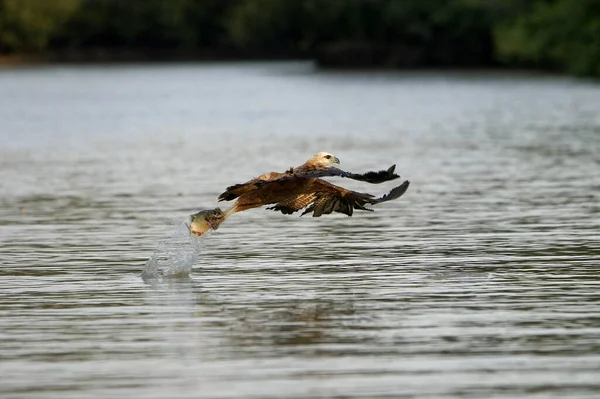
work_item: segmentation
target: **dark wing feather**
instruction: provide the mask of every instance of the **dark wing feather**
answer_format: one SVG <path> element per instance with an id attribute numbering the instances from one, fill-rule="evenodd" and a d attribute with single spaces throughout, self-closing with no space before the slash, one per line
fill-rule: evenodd
<path id="1" fill-rule="evenodd" d="M 315 193 L 308 193 L 304 194 L 300 194 L 300 195 L 287 198 L 286 199 L 275 204 L 274 206 L 265 208 L 271 210 L 280 211 L 284 214 L 291 214 L 299 210 L 304 208 L 308 205 L 313 201 L 315 197 Z"/>
<path id="2" fill-rule="evenodd" d="M 337 176 L 376 184 L 395 179 L 401 177 L 394 173 L 396 165 L 393 165 L 386 170 L 376 171 L 371 171 L 361 174 L 349 172 L 333 167 L 329 167 L 320 169 L 302 170 L 295 170 L 294 173 L 297 176 L 310 178 L 331 177 Z"/>
<path id="3" fill-rule="evenodd" d="M 340 212 L 352 217 L 353 209 L 368 211 L 374 211 L 364 205 L 370 204 L 372 205 L 393 200 L 402 196 L 406 191 L 409 185 L 409 181 L 405 181 L 403 184 L 393 189 L 387 194 L 377 198 L 369 194 L 356 192 L 347 190 L 335 192 L 328 191 L 316 194 L 315 199 L 306 209 L 302 214 L 313 213 L 312 217 L 319 217 L 324 214 L 329 214 L 333 212 Z"/>
<path id="4" fill-rule="evenodd" d="M 385 202 L 397 199 L 403 195 L 406 191 L 407 190 L 410 183 L 409 181 L 404 181 L 403 184 L 393 189 L 387 194 L 375 199 L 374 202 L 370 202 L 373 204 Z"/>
<path id="5" fill-rule="evenodd" d="M 325 214 L 329 214 L 337 212 L 352 216 L 354 210 L 374 211 L 366 207 L 367 203 L 372 205 L 397 199 L 405 193 L 410 183 L 406 181 L 401 185 L 393 189 L 388 193 L 378 198 L 374 198 L 371 194 L 355 192 L 331 184 L 322 180 L 316 179 L 311 192 L 289 197 L 275 204 L 275 205 L 266 209 L 280 211 L 284 214 L 291 214 L 301 209 L 306 208 L 301 216 L 312 212 L 313 217 L 319 217 Z"/>
<path id="6" fill-rule="evenodd" d="M 254 184 L 249 182 L 250 183 L 245 183 L 233 185 L 226 188 L 226 191 L 219 195 L 218 201 L 230 201 L 238 197 L 244 193 L 254 188 L 255 188 Z"/>
<path id="7" fill-rule="evenodd" d="M 280 178 L 290 176 L 289 174 L 275 172 L 271 172 L 262 175 L 247 182 L 227 187 L 225 192 L 221 193 L 218 198 L 218 201 L 230 201 L 239 197 L 239 196 L 256 189 L 267 182 L 274 181 Z"/>
<path id="8" fill-rule="evenodd" d="M 373 211 L 363 206 L 368 202 L 373 201 L 372 195 L 368 194 L 360 193 L 350 191 L 345 195 L 337 193 L 322 193 L 318 194 L 313 202 L 306 209 L 301 216 L 312 212 L 312 217 L 319 217 L 325 214 L 330 214 L 334 212 L 337 212 L 352 216 L 354 209 L 369 211 Z"/>

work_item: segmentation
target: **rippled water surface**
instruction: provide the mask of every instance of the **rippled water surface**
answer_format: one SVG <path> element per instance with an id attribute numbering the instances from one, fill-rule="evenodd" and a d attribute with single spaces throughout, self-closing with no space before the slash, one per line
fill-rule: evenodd
<path id="1" fill-rule="evenodd" d="M 316 398 L 329 397 L 598 398 L 600 390 L 600 85 L 589 82 L 552 77 L 471 73 L 327 73 L 315 71 L 310 64 L 282 64 L 56 67 L 0 70 L 0 396 L 4 398 Z M 200 240 L 187 236 L 183 222 L 190 213 L 217 206 L 216 197 L 225 187 L 268 171 L 283 171 L 323 149 L 338 155 L 345 169 L 358 172 L 397 165 L 398 172 L 412 183 L 404 197 L 351 217 L 332 215 L 319 218 L 287 216 L 260 209 L 236 214 L 211 235 Z M 397 182 L 375 185 L 337 179 L 338 185 L 382 195 Z M 151 266 L 153 273 L 142 278 L 142 270 Z"/>

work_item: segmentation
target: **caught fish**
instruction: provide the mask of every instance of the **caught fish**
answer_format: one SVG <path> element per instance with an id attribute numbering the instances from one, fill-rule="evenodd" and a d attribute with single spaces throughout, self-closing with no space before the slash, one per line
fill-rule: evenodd
<path id="1" fill-rule="evenodd" d="M 190 232 L 199 236 L 203 235 L 206 231 L 211 230 L 217 230 L 220 224 L 225 220 L 226 216 L 224 212 L 219 208 L 203 210 L 197 213 L 190 216 L 190 221 L 189 228 Z"/>

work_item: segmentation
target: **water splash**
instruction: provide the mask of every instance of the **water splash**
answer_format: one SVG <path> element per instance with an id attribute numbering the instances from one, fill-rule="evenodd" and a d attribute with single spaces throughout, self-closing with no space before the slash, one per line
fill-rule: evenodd
<path id="1" fill-rule="evenodd" d="M 183 278 L 188 277 L 194 264 L 200 259 L 200 253 L 204 245 L 204 240 L 211 234 L 206 234 L 201 237 L 191 234 L 186 221 L 183 221 L 178 224 L 159 242 L 158 247 L 154 254 L 150 257 L 146 263 L 142 276 L 143 280 L 160 279 L 164 277 L 176 277 Z"/>

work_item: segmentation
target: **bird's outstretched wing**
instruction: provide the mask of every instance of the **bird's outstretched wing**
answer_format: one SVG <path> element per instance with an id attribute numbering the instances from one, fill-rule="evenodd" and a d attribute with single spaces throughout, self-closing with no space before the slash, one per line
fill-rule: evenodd
<path id="1" fill-rule="evenodd" d="M 394 173 L 396 165 L 393 165 L 386 170 L 376 171 L 371 171 L 361 174 L 349 172 L 333 167 L 329 167 L 317 169 L 305 170 L 300 169 L 293 172 L 296 176 L 311 178 L 332 177 L 336 176 L 348 178 L 355 180 L 376 184 L 399 178 L 400 176 Z"/>
<path id="2" fill-rule="evenodd" d="M 306 208 L 302 215 L 312 212 L 312 217 L 318 217 L 324 214 L 329 214 L 333 212 L 337 212 L 352 216 L 354 209 L 369 211 L 373 210 L 364 206 L 368 204 L 376 204 L 396 199 L 402 196 L 407 189 L 410 183 L 406 181 L 401 185 L 393 189 L 387 194 L 381 197 L 377 198 L 370 194 L 357 192 L 345 189 L 331 184 L 317 178 L 312 185 L 310 192 L 290 197 L 277 203 L 273 206 L 268 208 L 276 211 L 280 211 L 285 214 L 291 214 L 301 209 Z"/>
<path id="3" fill-rule="evenodd" d="M 310 178 L 333 177 L 335 176 L 349 178 L 355 180 L 376 184 L 399 178 L 400 176 L 394 173 L 396 165 L 393 165 L 386 170 L 376 171 L 371 171 L 361 174 L 349 172 L 334 167 L 316 168 L 305 169 L 301 167 L 297 168 L 291 168 L 284 173 L 272 172 L 264 174 L 247 182 L 227 187 L 226 191 L 219 195 L 218 201 L 230 201 L 267 183 L 273 182 L 282 179 L 287 180 L 295 178 Z"/>

